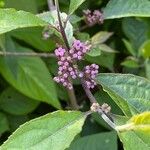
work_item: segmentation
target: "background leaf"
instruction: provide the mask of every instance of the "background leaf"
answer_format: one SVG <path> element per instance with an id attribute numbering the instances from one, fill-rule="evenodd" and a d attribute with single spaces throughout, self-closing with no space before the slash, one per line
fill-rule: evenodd
<path id="1" fill-rule="evenodd" d="M 20 0 L 18 3 L 18 0 L 5 0 L 5 7 L 8 8 L 14 8 L 18 10 L 22 10 L 34 13 L 38 13 L 38 7 L 36 6 L 38 6 L 36 2 L 36 0 L 31 0 L 33 1 L 27 0 Z"/>
<path id="2" fill-rule="evenodd" d="M 33 120 L 28 122 L 23 125 L 13 133 L 10 137 L 1 147 L 1 149 L 20 149 L 24 150 L 26 149 L 33 150 L 40 149 L 49 150 L 50 147 L 51 149 L 52 150 L 62 150 L 66 149 L 74 138 L 81 130 L 86 116 L 83 114 L 79 112 L 73 112 L 57 111 L 57 112 L 50 114 L 48 114 L 42 117 Z M 21 145 L 18 143 L 22 143 Z"/>
<path id="3" fill-rule="evenodd" d="M 74 11 L 86 0 L 70 0 L 69 14 L 70 15 L 74 13 Z"/>
<path id="4" fill-rule="evenodd" d="M 4 132 L 9 130 L 9 126 L 7 118 L 5 114 L 0 112 L 0 137 L 3 132 L 4 134 Z"/>
<path id="5" fill-rule="evenodd" d="M 8 88 L 4 91 L 3 92 L 0 96 L 0 107 L 2 110 L 11 114 L 18 115 L 23 115 L 27 114 L 31 112 L 38 106 L 39 102 L 31 99 L 23 95 L 14 89 L 10 87 Z"/>
<path id="6" fill-rule="evenodd" d="M 94 150 L 98 149 L 103 150 L 117 150 L 117 136 L 115 132 L 107 132 L 105 133 L 94 134 L 92 135 L 83 137 L 78 139 L 74 142 L 71 145 L 69 149 L 70 150 Z"/>
<path id="7" fill-rule="evenodd" d="M 149 8 L 150 10 L 150 4 L 149 0 L 124 0 L 126 1 L 122 0 L 110 0 L 105 9 L 104 10 L 104 15 L 105 19 L 109 19 L 125 17 L 137 16 L 142 17 L 150 17 L 150 13 Z"/>
<path id="8" fill-rule="evenodd" d="M 134 50 L 135 50 L 134 53 L 137 57 L 138 51 L 138 50 L 140 47 L 144 42 L 145 41 L 147 40 L 148 36 L 148 25 L 144 22 L 142 20 L 138 20 L 133 18 L 124 18 L 122 24 L 123 30 L 125 34 L 129 39 L 132 45 Z"/>
<path id="9" fill-rule="evenodd" d="M 128 74 L 109 74 L 105 73 L 103 74 L 99 74 L 99 76 L 97 78 L 97 82 L 102 85 L 104 89 L 112 98 L 122 110 L 125 114 L 125 115 L 130 116 L 130 115 L 135 113 L 139 113 L 150 110 L 150 82 L 144 78 Z"/>

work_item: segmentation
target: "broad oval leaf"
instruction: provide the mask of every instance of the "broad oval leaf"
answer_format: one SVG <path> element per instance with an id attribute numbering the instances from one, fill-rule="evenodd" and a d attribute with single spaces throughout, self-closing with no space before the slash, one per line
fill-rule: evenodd
<path id="1" fill-rule="evenodd" d="M 87 0 L 70 0 L 69 14 L 69 15 L 73 14 L 76 9 L 85 1 Z"/>
<path id="2" fill-rule="evenodd" d="M 1 150 L 9 149 L 13 149 L 26 150 L 26 149 L 31 150 L 35 150 L 39 149 L 50 150 L 48 149 L 55 150 L 63 150 L 67 148 L 70 144 L 76 135 L 81 131 L 82 127 L 83 124 L 87 114 L 83 113 L 74 111 L 58 111 L 53 113 L 52 113 L 38 118 L 30 121 L 21 126 L 20 127 L 20 128 L 15 131 L 1 147 Z"/>
<path id="3" fill-rule="evenodd" d="M 20 57 L 8 56 L 0 59 L 0 72 L 5 79 L 14 87 L 19 91 L 25 95 L 35 100 L 36 100 L 48 103 L 57 108 L 60 108 L 60 104 L 57 98 L 56 90 L 55 87 L 54 82 L 45 64 L 40 58 L 36 57 Z M 12 40 L 9 36 L 7 39 L 6 37 L 6 50 L 12 52 L 32 52 L 32 51 L 26 48 L 20 46 L 14 42 Z"/>
<path id="4" fill-rule="evenodd" d="M 23 115 L 27 114 L 31 112 L 38 106 L 39 102 L 31 99 L 23 95 L 16 90 L 11 87 L 10 87 L 5 90 L 4 90 L 0 96 L 0 107 L 2 110 L 11 114 L 18 115 Z"/>
<path id="5" fill-rule="evenodd" d="M 110 0 L 105 9 L 104 10 L 104 15 L 105 19 L 109 19 L 125 17 L 137 16 L 142 17 L 150 17 L 150 1 L 148 0 Z"/>
<path id="6" fill-rule="evenodd" d="M 119 117 L 115 118 L 115 122 L 120 122 L 120 120 L 126 124 L 124 124 L 116 127 L 119 136 L 121 141 L 123 142 L 124 149 L 129 150 L 140 150 L 144 149 L 145 150 L 149 150 L 150 148 L 150 141 L 149 143 L 150 135 L 150 112 L 144 112 L 144 113 L 137 115 L 133 116 L 128 122 L 124 117 Z"/>
<path id="7" fill-rule="evenodd" d="M 109 73 L 111 74 L 105 73 L 101 73 L 103 74 L 99 74 L 97 78 L 97 83 L 101 84 L 106 92 L 107 92 L 118 105 L 127 116 L 129 116 L 136 113 L 139 113 L 150 110 L 150 81 L 144 78 L 138 76 L 127 74 L 117 74 Z"/>
<path id="8" fill-rule="evenodd" d="M 124 18 L 122 22 L 122 27 L 125 34 L 129 39 L 134 50 L 131 50 L 134 52 L 132 52 L 134 56 L 137 56 L 138 54 L 138 50 L 145 40 L 146 41 L 148 39 L 148 35 L 147 34 L 149 31 L 148 24 L 142 20 L 140 20 L 133 18 Z"/>
<path id="9" fill-rule="evenodd" d="M 116 132 L 102 132 L 104 133 L 95 134 L 86 136 L 78 139 L 74 142 L 71 145 L 69 149 L 70 150 L 95 150 L 93 149 L 102 150 L 117 150 L 117 136 Z"/>
<path id="10" fill-rule="evenodd" d="M 14 9 L 0 9 L 0 34 L 5 33 L 18 28 L 33 27 L 40 26 L 44 26 L 49 24 L 45 22 L 38 17 L 28 12 L 22 11 L 17 11 Z"/>

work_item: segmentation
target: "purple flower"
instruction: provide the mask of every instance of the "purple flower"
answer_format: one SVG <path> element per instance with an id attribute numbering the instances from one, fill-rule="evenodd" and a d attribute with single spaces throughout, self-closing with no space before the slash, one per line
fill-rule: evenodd
<path id="1" fill-rule="evenodd" d="M 90 45 L 89 45 L 86 43 L 84 43 L 78 40 L 74 40 L 72 46 L 72 47 L 69 51 L 69 53 L 72 59 L 78 61 L 76 60 L 81 60 L 84 56 L 90 49 Z"/>
<path id="2" fill-rule="evenodd" d="M 102 12 L 98 10 L 94 10 L 93 12 L 90 10 L 84 10 L 83 12 L 85 19 L 85 21 L 88 26 L 92 26 L 96 24 L 102 24 L 104 20 L 103 13 Z"/>
<path id="3" fill-rule="evenodd" d="M 89 45 L 78 40 L 74 40 L 74 41 L 71 48 L 68 53 L 65 48 L 60 47 L 55 50 L 55 54 L 58 59 L 58 74 L 55 78 L 54 76 L 54 81 L 61 84 L 65 87 L 69 89 L 71 89 L 73 88 L 72 84 L 71 79 L 75 79 L 78 77 L 80 78 L 84 78 L 86 82 L 85 83 L 88 89 L 93 88 L 94 88 L 96 84 L 96 83 L 94 80 L 96 76 L 98 73 L 99 66 L 95 64 L 89 65 L 84 68 L 83 72 L 78 71 L 77 67 L 74 64 L 74 62 L 76 62 L 82 59 L 85 54 L 90 50 L 90 45 Z"/>
<path id="4" fill-rule="evenodd" d="M 91 64 L 93 65 L 89 65 L 85 67 L 83 71 L 83 75 L 85 80 L 85 83 L 88 89 L 89 87 L 89 89 L 92 88 L 93 89 L 95 87 L 96 83 L 94 80 L 98 73 L 99 66 L 95 64 Z"/>

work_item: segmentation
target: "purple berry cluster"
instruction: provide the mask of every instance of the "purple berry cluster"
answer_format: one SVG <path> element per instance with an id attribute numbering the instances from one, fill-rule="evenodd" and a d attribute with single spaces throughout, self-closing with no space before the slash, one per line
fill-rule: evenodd
<path id="1" fill-rule="evenodd" d="M 102 12 L 98 10 L 94 10 L 93 12 L 90 10 L 84 10 L 83 12 L 85 17 L 85 21 L 88 26 L 92 26 L 96 24 L 102 24 L 104 20 L 103 15 L 103 13 Z"/>
<path id="2" fill-rule="evenodd" d="M 84 43 L 79 40 L 74 40 L 73 45 L 72 43 L 72 47 L 69 51 L 69 54 L 72 59 L 72 60 L 77 61 L 77 60 L 81 60 L 84 56 L 90 49 L 90 45 L 89 45 L 86 43 Z"/>
<path id="3" fill-rule="evenodd" d="M 75 67 L 74 62 L 76 62 L 82 59 L 85 54 L 90 50 L 90 46 L 86 43 L 84 43 L 78 40 L 74 40 L 74 41 L 70 50 L 68 51 L 65 49 L 61 47 L 60 47 L 55 50 L 55 54 L 58 60 L 58 67 L 59 65 L 58 72 L 58 76 L 53 78 L 55 82 L 60 83 L 65 87 L 69 89 L 72 89 L 73 87 L 71 81 L 71 79 L 76 79 L 77 77 L 82 78 L 84 78 L 86 86 L 90 89 L 95 87 L 96 83 L 94 80 L 94 79 L 98 73 L 99 66 L 95 64 L 89 65 L 91 66 L 86 66 L 83 71 L 84 72 L 79 72 L 77 68 Z"/>
<path id="4" fill-rule="evenodd" d="M 93 89 L 95 87 L 96 83 L 94 80 L 98 73 L 99 66 L 95 64 L 91 64 L 93 65 L 89 65 L 85 67 L 83 71 L 83 75 L 85 80 L 85 83 L 87 87 L 87 88 L 91 89 L 89 88 Z"/>
<path id="5" fill-rule="evenodd" d="M 56 77 L 54 77 L 54 79 L 57 83 L 61 83 L 63 86 L 69 88 L 67 89 L 72 89 L 72 85 L 70 79 L 70 78 L 75 79 L 77 78 L 77 72 L 72 65 L 72 60 L 70 56 L 67 56 L 66 49 L 65 49 L 61 47 L 59 47 L 59 48 L 55 50 L 55 54 L 58 59 L 58 67 L 59 65 L 58 72 L 58 76 Z"/>

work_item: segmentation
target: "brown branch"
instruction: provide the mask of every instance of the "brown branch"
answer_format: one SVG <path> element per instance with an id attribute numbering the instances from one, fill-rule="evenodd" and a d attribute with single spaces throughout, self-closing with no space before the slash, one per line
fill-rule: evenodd
<path id="1" fill-rule="evenodd" d="M 68 40 L 63 26 L 60 14 L 60 12 L 58 0 L 55 0 L 55 3 L 57 11 L 58 18 L 60 29 L 61 34 L 67 49 L 69 51 L 70 48 Z M 72 106 L 73 109 L 79 109 L 79 107 L 77 103 L 77 100 L 75 95 L 74 88 L 70 89 L 72 90 L 68 90 L 67 89 L 70 100 L 70 102 Z"/>
<path id="2" fill-rule="evenodd" d="M 35 57 L 54 57 L 56 56 L 52 53 L 42 53 L 28 52 L 7 52 L 9 51 L 4 52 L 0 51 L 0 56 L 21 56 L 26 57 L 24 56 Z"/>

